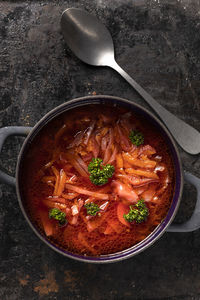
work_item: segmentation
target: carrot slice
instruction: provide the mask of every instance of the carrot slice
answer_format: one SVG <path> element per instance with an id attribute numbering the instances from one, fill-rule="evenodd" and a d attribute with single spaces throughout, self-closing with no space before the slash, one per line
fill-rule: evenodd
<path id="1" fill-rule="evenodd" d="M 123 160 L 121 154 L 120 153 L 116 155 L 116 164 L 118 169 L 124 168 L 123 167 Z"/>
<path id="2" fill-rule="evenodd" d="M 149 159 L 143 160 L 136 159 L 132 157 L 129 153 L 122 153 L 123 159 L 129 163 L 130 164 L 138 167 L 145 168 L 155 168 L 156 164 L 156 161 L 150 160 Z"/>
<path id="3" fill-rule="evenodd" d="M 129 212 L 129 208 L 128 206 L 123 204 L 124 203 L 119 203 L 117 207 L 117 212 L 118 220 L 124 225 L 130 228 L 131 227 L 130 224 L 131 223 L 129 223 L 125 220 L 123 216 Z"/>
<path id="4" fill-rule="evenodd" d="M 57 191 L 59 184 L 60 179 L 59 172 L 54 166 L 50 167 L 52 168 L 52 170 L 56 177 L 56 181 L 54 189 L 53 195 L 57 195 Z"/>
<path id="5" fill-rule="evenodd" d="M 142 170 L 137 169 L 137 170 L 132 168 L 128 168 L 124 170 L 127 172 L 127 173 L 141 176 L 149 178 L 158 179 L 159 179 L 158 175 L 156 173 L 152 172 L 150 172 Z"/>

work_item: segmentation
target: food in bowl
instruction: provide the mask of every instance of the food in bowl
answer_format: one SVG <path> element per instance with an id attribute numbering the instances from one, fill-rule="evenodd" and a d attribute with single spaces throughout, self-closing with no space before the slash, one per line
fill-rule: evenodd
<path id="1" fill-rule="evenodd" d="M 168 146 L 159 131 L 143 117 L 122 107 L 104 106 L 96 104 L 72 109 L 63 113 L 47 123 L 34 139 L 26 154 L 22 168 L 23 188 L 22 192 L 27 210 L 31 220 L 48 240 L 58 247 L 72 253 L 89 256 L 99 256 L 118 252 L 131 247 L 145 239 L 163 220 L 167 214 L 173 197 L 175 183 L 174 168 Z"/>

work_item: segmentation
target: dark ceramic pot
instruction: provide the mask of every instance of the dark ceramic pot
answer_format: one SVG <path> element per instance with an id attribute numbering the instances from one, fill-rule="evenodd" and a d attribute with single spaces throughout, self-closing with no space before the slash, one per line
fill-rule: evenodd
<path id="1" fill-rule="evenodd" d="M 130 257 L 136 255 L 150 246 L 166 231 L 177 232 L 186 232 L 195 230 L 200 227 L 200 179 L 191 174 L 186 172 L 182 172 L 180 157 L 174 141 L 172 137 L 164 125 L 151 113 L 145 109 L 131 101 L 113 96 L 104 96 L 91 96 L 75 99 L 67 102 L 57 107 L 45 115 L 33 128 L 27 127 L 5 127 L 0 129 L 0 151 L 6 138 L 11 135 L 27 135 L 19 155 L 16 170 L 16 179 L 0 171 L 0 182 L 16 186 L 17 195 L 20 207 L 25 218 L 30 226 L 40 239 L 46 243 L 50 247 L 56 251 L 68 257 L 85 262 L 96 263 L 106 263 L 119 261 Z M 46 124 L 60 114 L 73 108 L 89 105 L 90 104 L 98 104 L 103 105 L 108 104 L 114 106 L 122 106 L 143 116 L 150 122 L 154 124 L 163 136 L 169 146 L 175 169 L 175 189 L 174 194 L 169 211 L 165 218 L 148 237 L 133 247 L 117 253 L 96 257 L 82 256 L 65 251 L 59 248 L 53 244 L 43 235 L 39 231 L 31 221 L 25 207 L 22 197 L 21 189 L 23 184 L 20 174 L 23 160 L 26 154 L 27 149 L 30 147 L 35 137 Z M 197 190 L 197 202 L 192 217 L 185 223 L 178 225 L 174 224 L 170 225 L 174 218 L 178 209 L 181 199 L 184 179 L 194 185 Z"/>

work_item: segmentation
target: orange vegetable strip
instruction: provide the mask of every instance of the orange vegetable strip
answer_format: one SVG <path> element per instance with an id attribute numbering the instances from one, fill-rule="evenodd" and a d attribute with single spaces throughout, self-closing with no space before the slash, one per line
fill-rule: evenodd
<path id="1" fill-rule="evenodd" d="M 95 201 L 95 198 L 94 197 L 90 197 L 85 200 L 85 204 Z"/>
<path id="2" fill-rule="evenodd" d="M 125 173 L 137 175 L 149 178 L 158 179 L 159 179 L 158 175 L 156 173 L 152 172 L 150 172 L 142 170 L 130 168 L 125 169 L 125 171 L 127 172 Z"/>
<path id="3" fill-rule="evenodd" d="M 106 135 L 109 129 L 107 128 L 109 127 L 104 127 L 100 133 L 102 136 L 102 137 Z"/>
<path id="4" fill-rule="evenodd" d="M 148 145 L 143 145 L 139 147 L 139 153 L 138 153 L 139 155 L 143 154 L 149 156 L 150 156 L 156 153 L 156 151 L 152 146 Z"/>
<path id="5" fill-rule="evenodd" d="M 83 170 L 79 163 L 75 160 L 71 159 L 73 160 L 70 161 L 72 165 L 77 171 L 80 175 L 84 177 L 88 177 L 88 175 L 84 169 Z"/>
<path id="6" fill-rule="evenodd" d="M 56 177 L 56 181 L 54 189 L 53 195 L 57 195 L 57 190 L 59 185 L 60 177 L 58 170 L 53 166 L 52 167 L 51 166 L 52 170 Z"/>
<path id="7" fill-rule="evenodd" d="M 125 175 L 126 174 L 124 169 L 123 168 L 119 168 L 121 169 L 118 169 L 119 174 L 124 174 Z"/>
<path id="8" fill-rule="evenodd" d="M 123 159 L 129 163 L 130 164 L 138 167 L 145 168 L 155 168 L 156 164 L 156 161 L 150 160 L 149 159 L 143 160 L 135 159 L 128 153 L 122 153 Z"/>
<path id="9" fill-rule="evenodd" d="M 43 228 L 45 232 L 46 236 L 51 236 L 53 233 L 53 225 L 50 219 L 49 220 L 48 212 L 41 210 L 39 212 L 39 217 L 40 215 L 41 222 L 43 226 Z"/>
<path id="10" fill-rule="evenodd" d="M 80 187 L 68 184 L 65 185 L 67 189 L 72 190 L 80 194 L 87 195 L 97 198 L 105 200 L 108 200 L 109 198 L 110 197 L 106 194 L 95 192 L 89 191 L 85 189 L 81 188 Z"/>
<path id="11" fill-rule="evenodd" d="M 137 158 L 138 156 L 139 151 L 139 147 L 133 147 L 132 151 L 129 152 L 131 152 L 131 156 L 134 158 Z M 133 144 L 133 146 L 134 146 L 134 145 Z"/>
<path id="12" fill-rule="evenodd" d="M 132 168 L 132 165 L 130 164 L 126 161 L 124 161 L 124 168 Z"/>
<path id="13" fill-rule="evenodd" d="M 76 193 L 71 193 L 65 194 L 67 193 L 62 193 L 62 197 L 66 199 L 71 200 L 77 197 L 79 195 Z"/>
<path id="14" fill-rule="evenodd" d="M 59 203 L 66 204 L 66 202 L 64 198 L 55 196 L 51 197 L 51 196 L 46 199 L 49 200 L 53 202 L 58 202 Z"/>
<path id="15" fill-rule="evenodd" d="M 60 171 L 60 177 L 59 184 L 57 188 L 57 194 L 55 195 L 60 196 L 64 190 L 67 177 L 66 178 L 66 174 L 62 168 Z"/>
<path id="16" fill-rule="evenodd" d="M 124 168 L 123 167 L 123 161 L 122 156 L 120 153 L 116 155 L 116 164 L 118 169 Z"/>
<path id="17" fill-rule="evenodd" d="M 111 189 L 110 185 L 105 185 L 105 186 L 99 189 L 98 192 L 100 193 L 104 193 L 104 194 L 109 192 Z"/>
<path id="18" fill-rule="evenodd" d="M 116 177 L 118 177 L 118 178 L 126 180 L 127 182 L 134 186 L 141 186 L 154 182 L 158 182 L 158 179 L 150 178 L 141 178 L 130 175 L 117 174 Z"/>
<path id="19" fill-rule="evenodd" d="M 77 171 L 80 175 L 84 177 L 88 177 L 88 176 L 87 172 L 83 169 L 79 162 L 76 160 L 76 156 L 71 153 L 67 152 L 65 155 L 67 159 L 71 164 Z"/>

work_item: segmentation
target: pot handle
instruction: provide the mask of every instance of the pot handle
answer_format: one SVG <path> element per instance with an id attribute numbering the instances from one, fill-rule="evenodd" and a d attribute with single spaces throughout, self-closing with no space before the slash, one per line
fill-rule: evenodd
<path id="1" fill-rule="evenodd" d="M 29 127 L 13 126 L 8 126 L 10 127 L 6 127 L 0 128 L 0 152 L 1 152 L 3 145 L 7 137 L 12 136 L 10 135 L 19 136 L 27 136 L 31 130 L 33 128 Z M 15 186 L 16 179 L 13 177 L 0 170 L 0 183 L 5 183 L 10 185 Z"/>
<path id="2" fill-rule="evenodd" d="M 200 179 L 188 172 L 184 172 L 184 177 L 186 181 L 187 181 L 196 187 L 197 193 L 197 199 L 194 211 L 190 219 L 187 221 L 181 224 L 171 224 L 167 230 L 169 232 L 190 232 L 196 230 L 200 228 Z"/>

